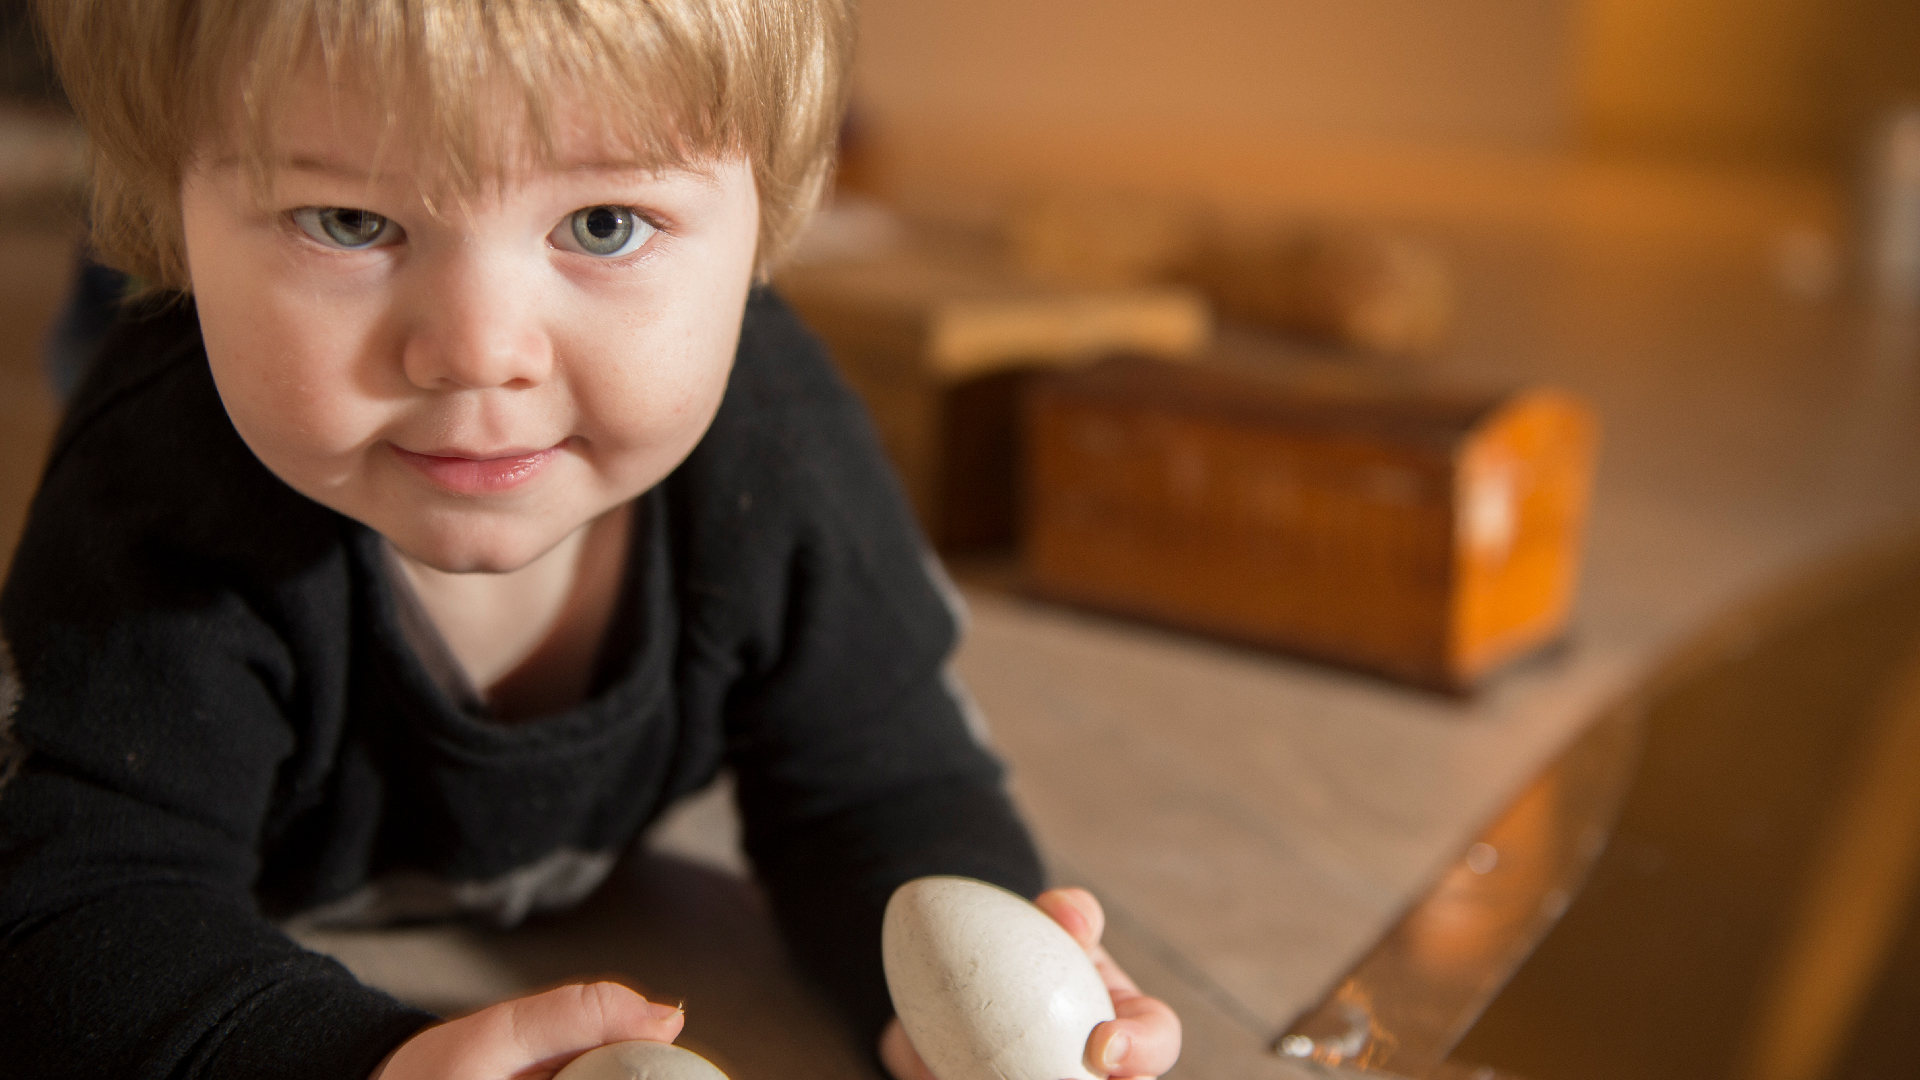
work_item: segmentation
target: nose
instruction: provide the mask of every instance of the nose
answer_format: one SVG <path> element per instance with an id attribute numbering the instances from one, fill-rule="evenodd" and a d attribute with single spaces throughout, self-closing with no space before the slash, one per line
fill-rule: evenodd
<path id="1" fill-rule="evenodd" d="M 402 359 L 407 380 L 424 389 L 524 389 L 539 385 L 552 374 L 553 344 L 543 321 L 536 291 L 527 287 L 527 277 L 510 260 L 470 249 L 449 252 L 422 269 L 411 290 L 410 317 Z"/>

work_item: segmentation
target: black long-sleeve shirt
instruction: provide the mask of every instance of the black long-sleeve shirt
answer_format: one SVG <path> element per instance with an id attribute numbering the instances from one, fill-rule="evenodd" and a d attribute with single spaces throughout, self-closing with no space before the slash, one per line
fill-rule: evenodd
<path id="1" fill-rule="evenodd" d="M 496 724 L 449 697 L 407 631 L 408 601 L 374 532 L 288 489 L 254 458 L 225 418 L 190 306 L 123 320 L 63 423 L 0 604 L 0 1063 L 23 1076 L 358 1078 L 430 1018 L 356 982 L 339 964 L 294 945 L 275 922 L 302 912 L 416 914 L 378 901 L 384 884 L 427 881 L 509 922 L 532 907 L 570 900 L 670 802 L 733 769 L 749 852 L 793 951 L 871 1037 L 890 1012 L 878 957 L 878 920 L 893 886 L 920 873 L 968 873 L 1032 895 L 1041 884 L 1034 850 L 1004 794 L 999 766 L 973 737 L 945 675 L 956 625 L 862 411 L 790 311 L 763 289 L 751 298 L 729 387 L 712 427 L 684 464 L 640 500 L 620 601 L 584 705 L 528 723 Z"/>

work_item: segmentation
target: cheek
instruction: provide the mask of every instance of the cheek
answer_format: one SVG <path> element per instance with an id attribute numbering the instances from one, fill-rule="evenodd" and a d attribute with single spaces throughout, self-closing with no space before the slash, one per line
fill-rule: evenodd
<path id="1" fill-rule="evenodd" d="M 690 450 L 710 422 L 726 386 L 737 332 L 718 333 L 706 328 L 653 326 L 634 331 L 596 367 L 600 377 L 576 397 L 583 414 L 583 431 L 611 449 L 647 455 Z"/>
<path id="2" fill-rule="evenodd" d="M 262 459 L 277 470 L 298 457 L 342 453 L 363 443 L 377 418 L 366 357 L 372 354 L 376 318 L 355 311 L 352 303 L 321 300 L 270 254 L 231 246 L 195 257 L 195 299 L 212 373 L 235 428 Z"/>
<path id="3" fill-rule="evenodd" d="M 201 298 L 200 315 L 212 371 L 224 403 L 241 434 L 259 453 L 269 446 L 291 453 L 326 454 L 345 452 L 363 443 L 380 412 L 365 386 L 366 335 L 359 324 L 317 314 L 309 304 L 289 303 L 271 290 L 245 290 L 233 295 Z"/>
<path id="4" fill-rule="evenodd" d="M 707 273 L 682 277 L 673 289 L 651 291 L 646 303 L 627 307 L 605 324 L 614 330 L 605 344 L 604 361 L 593 365 L 598 384 L 576 395 L 589 431 L 597 431 L 606 446 L 641 454 L 671 453 L 685 455 L 705 432 L 725 391 L 738 339 L 750 272 L 750 261 L 734 258 L 705 268 Z"/>

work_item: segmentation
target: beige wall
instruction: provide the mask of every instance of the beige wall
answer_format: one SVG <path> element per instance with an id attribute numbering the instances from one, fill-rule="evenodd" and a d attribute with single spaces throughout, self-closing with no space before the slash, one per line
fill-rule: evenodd
<path id="1" fill-rule="evenodd" d="M 1011 119 L 1034 125 L 1090 126 L 1149 141 L 1168 124 L 1231 132 L 1249 137 L 1310 137 L 1546 147 L 1558 144 L 1570 131 L 1570 0 L 1183 0 L 864 0 L 863 99 L 875 122 L 889 127 Z"/>
<path id="2" fill-rule="evenodd" d="M 998 128 L 1132 142 L 1148 150 L 1170 135 L 1251 145 L 1434 146 L 1505 153 L 1577 150 L 1605 155 L 1769 165 L 1843 164 L 1868 116 L 1903 98 L 1920 97 L 1920 0 L 1260 0 L 1188 0 L 1172 18 L 1165 0 L 864 0 L 860 89 L 864 112 L 876 132 L 911 144 L 942 132 Z"/>

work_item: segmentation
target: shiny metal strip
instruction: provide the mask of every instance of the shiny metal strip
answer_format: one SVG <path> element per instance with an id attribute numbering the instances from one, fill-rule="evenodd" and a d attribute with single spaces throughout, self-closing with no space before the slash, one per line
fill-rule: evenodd
<path id="1" fill-rule="evenodd" d="M 1527 788 L 1319 1005 L 1298 1017 L 1271 1046 L 1276 1054 L 1415 1080 L 1495 1080 L 1502 1075 L 1490 1069 L 1447 1062 L 1451 1050 L 1560 917 L 1606 845 L 1638 763 L 1641 740 L 1641 709 L 1622 708 L 1591 725 Z"/>

